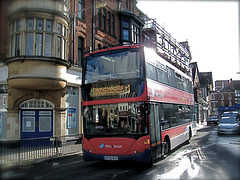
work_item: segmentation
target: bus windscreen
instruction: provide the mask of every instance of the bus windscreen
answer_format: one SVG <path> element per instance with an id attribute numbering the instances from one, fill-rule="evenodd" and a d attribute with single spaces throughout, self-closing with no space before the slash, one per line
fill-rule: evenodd
<path id="1" fill-rule="evenodd" d="M 144 135 L 148 133 L 148 126 L 145 115 L 144 107 L 144 103 L 120 103 L 116 104 L 107 104 L 90 106 L 86 106 L 83 111 L 83 120 L 85 136 L 91 135 L 106 136 L 127 136 Z"/>
<path id="2" fill-rule="evenodd" d="M 85 84 L 94 83 L 99 81 L 103 81 L 121 79 L 132 79 L 139 78 L 140 76 L 140 52 L 138 51 L 134 51 L 127 49 L 123 51 L 116 53 L 111 52 L 111 51 L 100 53 L 96 55 L 90 55 L 87 59 L 85 67 L 85 73 L 84 82 Z"/>

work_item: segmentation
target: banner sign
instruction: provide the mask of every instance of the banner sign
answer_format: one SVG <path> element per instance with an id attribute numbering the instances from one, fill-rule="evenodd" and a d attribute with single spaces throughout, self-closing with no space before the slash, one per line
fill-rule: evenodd
<path id="1" fill-rule="evenodd" d="M 76 126 L 76 108 L 74 107 L 69 107 L 67 111 L 67 128 L 75 128 Z"/>

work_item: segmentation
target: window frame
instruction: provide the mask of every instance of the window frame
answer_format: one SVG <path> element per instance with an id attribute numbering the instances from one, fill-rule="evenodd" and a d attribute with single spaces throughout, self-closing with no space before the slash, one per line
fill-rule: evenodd
<path id="1" fill-rule="evenodd" d="M 106 31 L 107 25 L 107 13 L 105 8 L 103 8 L 102 17 L 103 15 L 103 22 L 101 23 L 103 23 L 102 27 L 104 31 Z"/>
<path id="2" fill-rule="evenodd" d="M 107 31 L 110 35 L 111 33 L 111 14 L 108 10 L 107 15 Z"/>
<path id="3" fill-rule="evenodd" d="M 122 36 L 122 41 L 126 42 L 130 42 L 131 41 L 130 38 L 131 37 L 130 34 L 130 28 L 131 26 L 129 21 L 123 20 L 122 21 L 122 28 L 121 32 Z M 126 35 L 127 35 L 129 37 L 125 38 Z M 125 33 L 126 31 L 126 34 Z"/>
<path id="4" fill-rule="evenodd" d="M 10 37 L 10 45 L 9 56 L 12 57 L 23 56 L 21 55 L 28 56 L 35 56 L 52 57 L 56 57 L 61 58 L 66 60 L 66 55 L 68 43 L 67 35 L 68 27 L 64 23 L 56 21 L 53 19 L 42 17 L 44 18 L 32 17 L 27 17 L 23 19 L 17 19 L 11 22 Z M 56 43 L 59 36 L 61 39 L 60 54 L 59 54 Z"/>
<path id="5" fill-rule="evenodd" d="M 98 26 L 101 30 L 102 26 L 102 8 L 99 8 L 98 11 Z"/>
<path id="6" fill-rule="evenodd" d="M 78 38 L 78 66 L 81 66 L 81 68 L 83 64 L 84 50 L 84 37 L 83 39 L 80 35 Z"/>
<path id="7" fill-rule="evenodd" d="M 78 0 L 78 11 L 80 11 L 85 8 L 85 0 Z M 77 16 L 79 19 L 83 19 L 84 21 L 85 17 L 85 12 L 83 11 L 78 13 L 77 12 Z"/>
<path id="8" fill-rule="evenodd" d="M 23 26 L 22 28 L 23 22 L 22 24 L 22 19 L 18 19 L 11 23 L 11 27 L 10 40 L 11 38 L 10 42 L 11 44 L 10 48 L 11 47 L 10 53 L 11 57 L 16 57 L 22 55 L 22 32 Z"/>

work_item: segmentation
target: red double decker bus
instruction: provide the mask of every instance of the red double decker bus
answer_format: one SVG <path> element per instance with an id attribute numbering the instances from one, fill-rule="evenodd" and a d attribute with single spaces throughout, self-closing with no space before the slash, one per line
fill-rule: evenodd
<path id="1" fill-rule="evenodd" d="M 84 60 L 82 89 L 83 123 L 84 134 L 83 141 L 83 160 L 124 160 L 137 161 L 151 163 L 160 157 L 168 154 L 171 150 L 184 142 L 189 141 L 193 133 L 192 123 L 194 120 L 194 100 L 191 77 L 161 57 L 152 49 L 139 45 L 133 45 L 129 46 L 122 46 L 109 48 L 93 52 L 87 55 Z"/>

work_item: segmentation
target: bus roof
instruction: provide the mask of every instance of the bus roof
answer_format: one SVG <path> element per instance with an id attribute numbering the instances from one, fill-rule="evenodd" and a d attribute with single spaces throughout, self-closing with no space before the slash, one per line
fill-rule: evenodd
<path id="1" fill-rule="evenodd" d="M 85 57 L 98 53 L 110 51 L 115 50 L 121 49 L 132 48 L 138 48 L 142 46 L 143 45 L 137 44 L 133 45 L 121 45 L 120 47 L 120 45 L 112 47 L 108 47 L 103 49 L 97 50 L 90 53 L 88 53 L 83 57 Z"/>

